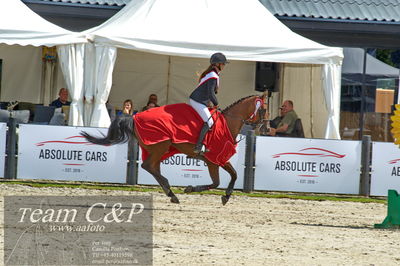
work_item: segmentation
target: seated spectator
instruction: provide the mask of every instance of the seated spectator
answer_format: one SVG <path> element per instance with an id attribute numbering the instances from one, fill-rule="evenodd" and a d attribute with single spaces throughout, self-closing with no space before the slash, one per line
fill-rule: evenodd
<path id="1" fill-rule="evenodd" d="M 137 112 L 133 110 L 135 109 L 134 108 L 133 103 L 131 99 L 128 99 L 123 102 L 123 106 L 122 110 L 118 111 L 117 114 L 117 115 L 126 114 L 133 115 Z"/>
<path id="2" fill-rule="evenodd" d="M 145 107 L 143 107 L 142 111 L 148 110 L 152 108 L 158 107 L 160 106 L 157 106 L 154 102 L 150 101 L 149 101 Z"/>
<path id="3" fill-rule="evenodd" d="M 156 94 L 150 94 L 150 96 L 149 96 L 147 105 L 142 108 L 142 112 L 143 111 L 147 110 L 150 102 L 154 103 L 154 106 L 152 105 L 154 107 L 159 107 L 158 102 L 158 98 Z"/>
<path id="4" fill-rule="evenodd" d="M 295 126 L 295 123 L 298 118 L 298 117 L 293 107 L 293 102 L 290 100 L 286 100 L 286 102 L 285 100 L 280 108 L 281 114 L 281 115 L 270 122 L 270 126 L 271 126 L 267 134 L 267 135 L 274 136 L 287 136 L 291 134 L 294 130 Z"/>
<path id="5" fill-rule="evenodd" d="M 50 105 L 51 106 L 55 106 L 56 108 L 60 108 L 64 105 L 70 106 L 69 105 L 72 103 L 68 101 L 68 90 L 65 88 L 61 88 L 59 92 L 59 96 L 58 99 L 54 100 Z"/>

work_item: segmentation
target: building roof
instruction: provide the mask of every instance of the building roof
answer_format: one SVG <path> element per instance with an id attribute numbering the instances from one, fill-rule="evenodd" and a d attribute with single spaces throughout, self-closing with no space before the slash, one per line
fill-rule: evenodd
<path id="1" fill-rule="evenodd" d="M 270 12 L 277 16 L 304 18 L 330 19 L 343 20 L 348 20 L 394 22 L 400 22 L 400 0 L 259 0 Z"/>
<path id="2" fill-rule="evenodd" d="M 132 0 L 33 0 L 27 1 L 23 1 L 25 2 L 29 2 L 56 3 L 72 4 L 91 5 L 97 5 L 116 6 L 124 6 Z"/>
<path id="3" fill-rule="evenodd" d="M 400 22 L 400 0 L 259 0 L 270 12 L 276 16 L 282 17 L 305 18 L 345 20 L 374 21 L 391 22 Z M 33 2 L 69 4 L 84 5 L 117 6 L 122 7 L 133 0 L 24 0 L 24 2 Z"/>
<path id="4" fill-rule="evenodd" d="M 400 45 L 399 31 L 400 17 L 400 0 L 259 0 L 270 12 L 293 31 L 305 37 L 329 46 L 354 47 L 369 47 L 398 49 Z M 48 20 L 67 29 L 74 31 L 82 31 L 100 25 L 118 12 L 127 4 L 134 0 L 21 0 L 33 10 Z M 259 27 L 260 34 L 267 25 Z M 247 0 L 242 0 L 244 6 Z"/>

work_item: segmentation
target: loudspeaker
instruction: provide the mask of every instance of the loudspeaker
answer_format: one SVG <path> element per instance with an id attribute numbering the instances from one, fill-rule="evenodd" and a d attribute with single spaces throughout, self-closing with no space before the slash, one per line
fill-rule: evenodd
<path id="1" fill-rule="evenodd" d="M 257 91 L 263 92 L 267 90 L 270 91 L 277 91 L 277 89 L 275 85 L 276 84 L 277 74 L 277 65 L 276 63 L 268 62 L 256 62 L 256 66 L 255 89 Z"/>

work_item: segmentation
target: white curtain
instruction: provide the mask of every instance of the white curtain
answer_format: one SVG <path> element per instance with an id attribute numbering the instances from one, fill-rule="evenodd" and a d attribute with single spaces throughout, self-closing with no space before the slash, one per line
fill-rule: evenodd
<path id="1" fill-rule="evenodd" d="M 72 100 L 70 109 L 68 125 L 73 126 L 83 126 L 83 92 L 84 58 L 84 43 L 80 44 L 76 44 L 62 45 L 57 47 L 57 51 L 60 59 L 60 63 L 61 67 L 67 86 L 71 100 Z"/>
<path id="2" fill-rule="evenodd" d="M 323 77 L 323 89 L 328 112 L 328 119 L 325 134 L 325 139 L 340 139 L 339 125 L 340 121 L 340 107 L 341 85 L 341 65 L 331 64 L 326 64 L 322 73 Z"/>
<path id="3" fill-rule="evenodd" d="M 95 82 L 94 103 L 91 121 L 90 126 L 95 127 L 108 127 L 110 124 L 110 118 L 105 105 L 108 99 L 112 84 L 112 74 L 117 54 L 117 48 L 108 46 L 95 46 L 95 53 L 96 57 L 95 68 Z"/>
<path id="4" fill-rule="evenodd" d="M 84 79 L 84 113 L 83 118 L 85 126 L 90 126 L 92 116 L 94 100 L 95 88 L 95 70 L 96 70 L 95 66 L 96 62 L 95 47 L 93 43 L 87 43 L 85 44 Z"/>
<path id="5" fill-rule="evenodd" d="M 56 76 L 55 77 L 56 66 L 55 62 L 46 60 L 43 64 L 43 81 L 41 98 L 44 105 L 48 105 L 54 100 L 54 96 L 53 93 L 55 80 Z"/>

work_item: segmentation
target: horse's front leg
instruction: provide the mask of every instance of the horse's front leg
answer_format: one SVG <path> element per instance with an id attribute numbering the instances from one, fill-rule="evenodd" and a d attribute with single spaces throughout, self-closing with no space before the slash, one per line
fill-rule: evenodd
<path id="1" fill-rule="evenodd" d="M 230 174 L 231 178 L 231 179 L 228 186 L 226 190 L 226 195 L 221 197 L 221 199 L 224 206 L 228 201 L 230 197 L 233 192 L 235 181 L 236 183 L 237 175 L 236 171 L 233 167 L 230 162 L 227 162 L 222 168 Z"/>
<path id="2" fill-rule="evenodd" d="M 213 189 L 218 187 L 220 183 L 219 174 L 219 166 L 208 161 L 207 160 L 208 169 L 213 183 L 209 185 L 188 186 L 187 186 L 184 191 L 185 193 L 196 192 L 201 192 L 206 190 Z"/>

